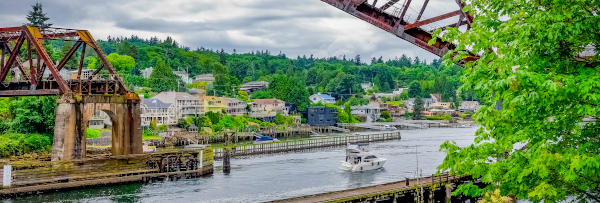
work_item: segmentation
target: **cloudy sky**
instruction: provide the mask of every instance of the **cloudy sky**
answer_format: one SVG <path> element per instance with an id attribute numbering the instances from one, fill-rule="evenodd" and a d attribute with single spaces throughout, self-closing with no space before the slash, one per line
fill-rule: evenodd
<path id="1" fill-rule="evenodd" d="M 56 27 L 87 29 L 98 39 L 104 39 L 108 36 L 125 36 L 136 35 L 147 38 L 154 36 L 163 38 L 171 36 L 183 45 L 193 49 L 201 47 L 216 49 L 224 48 L 228 53 L 235 49 L 239 52 L 268 49 L 273 53 L 283 52 L 292 57 L 313 54 L 320 57 L 345 55 L 350 58 L 359 53 L 364 61 L 374 57 L 394 58 L 403 54 L 413 57 L 417 56 L 430 62 L 437 57 L 413 45 L 318 0 L 146 0 L 39 0 L 43 5 L 44 11 Z M 0 0 L 0 27 L 18 26 L 26 22 L 25 17 L 35 0 Z"/>

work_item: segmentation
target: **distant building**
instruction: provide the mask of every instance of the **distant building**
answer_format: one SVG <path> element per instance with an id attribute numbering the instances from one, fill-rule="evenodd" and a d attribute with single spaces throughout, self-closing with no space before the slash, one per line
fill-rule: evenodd
<path id="1" fill-rule="evenodd" d="M 435 108 L 446 109 L 450 109 L 450 107 L 451 103 L 449 102 L 436 102 L 432 104 L 430 108 Z"/>
<path id="2" fill-rule="evenodd" d="M 247 104 L 240 100 L 235 98 L 221 97 L 209 96 L 205 96 L 203 100 L 204 108 L 204 112 L 213 112 L 215 113 L 224 112 L 229 115 L 235 116 L 239 116 L 247 114 Z"/>
<path id="3" fill-rule="evenodd" d="M 409 98 L 409 99 L 405 101 L 405 105 L 407 109 L 408 112 L 413 112 L 414 105 L 415 99 L 416 98 Z M 422 98 L 422 100 L 424 104 L 424 109 L 428 109 L 435 103 L 433 98 Z"/>
<path id="4" fill-rule="evenodd" d="M 88 122 L 88 128 L 95 129 L 102 129 L 106 127 L 104 126 L 111 125 L 112 125 L 112 123 L 109 116 L 103 111 L 98 111 L 94 113 Z"/>
<path id="5" fill-rule="evenodd" d="M 318 106 L 320 107 L 309 107 L 307 110 L 307 123 L 312 126 L 332 126 L 337 124 L 337 116 L 338 112 L 336 107 L 324 107 Z"/>
<path id="6" fill-rule="evenodd" d="M 437 93 L 435 94 L 430 94 L 431 99 L 433 99 L 433 103 L 440 102 L 442 102 L 442 98 L 441 94 Z"/>
<path id="7" fill-rule="evenodd" d="M 360 84 L 362 89 L 366 92 L 367 91 L 373 88 L 373 87 L 372 83 L 368 82 L 370 83 L 362 83 Z"/>
<path id="8" fill-rule="evenodd" d="M 144 78 L 148 78 L 151 74 L 153 71 L 153 67 L 148 67 L 148 68 L 141 70 L 142 75 Z"/>
<path id="9" fill-rule="evenodd" d="M 361 117 L 361 116 L 366 118 L 365 122 L 373 122 L 377 121 L 380 117 L 383 109 L 378 106 L 364 105 L 362 106 L 352 106 L 351 109 L 351 114 Z"/>
<path id="10" fill-rule="evenodd" d="M 226 111 L 226 106 L 227 108 L 226 102 L 222 97 L 210 96 L 205 96 L 203 100 L 204 113 L 205 112 L 212 112 L 217 113 L 221 112 Z"/>
<path id="11" fill-rule="evenodd" d="M 174 105 L 175 107 L 176 119 L 185 118 L 191 116 L 197 116 L 203 114 L 203 105 L 201 100 L 197 97 L 195 97 L 190 94 L 183 92 L 178 92 L 171 91 L 167 92 L 162 92 L 153 97 L 154 98 L 159 100 L 165 103 Z"/>
<path id="12" fill-rule="evenodd" d="M 383 104 L 381 106 L 382 109 L 387 110 L 389 111 L 391 116 L 394 117 L 400 117 L 405 114 L 405 110 L 403 107 L 394 105 L 387 103 Z"/>
<path id="13" fill-rule="evenodd" d="M 241 88 L 238 89 L 245 92 L 246 92 L 249 94 L 253 93 L 254 92 L 268 88 L 269 83 L 264 81 L 251 81 L 253 82 L 244 83 Z"/>
<path id="14" fill-rule="evenodd" d="M 311 103 L 317 103 L 321 102 L 323 104 L 334 104 L 335 102 L 335 98 L 327 94 L 326 94 L 316 93 L 318 94 L 314 94 L 309 97 Z"/>
<path id="15" fill-rule="evenodd" d="M 189 76 L 187 72 L 185 71 L 173 71 L 173 73 L 179 77 L 184 84 L 191 84 L 193 81 Z"/>
<path id="16" fill-rule="evenodd" d="M 151 121 L 155 120 L 157 125 L 173 125 L 177 124 L 176 114 L 175 110 L 175 106 L 169 103 L 165 103 L 158 99 L 154 98 L 150 99 L 143 99 L 141 106 L 141 126 L 149 126 Z"/>
<path id="17" fill-rule="evenodd" d="M 396 90 L 395 90 L 391 93 L 374 93 L 373 95 L 378 99 L 385 98 L 389 99 L 393 99 L 393 98 L 401 95 L 403 91 L 407 90 L 407 88 L 400 88 Z"/>
<path id="18" fill-rule="evenodd" d="M 91 69 L 84 69 L 81 71 L 81 75 L 80 78 L 83 79 L 88 79 L 92 74 L 95 70 Z M 72 70 L 74 71 L 69 71 L 65 74 L 69 76 L 64 78 L 66 80 L 72 79 L 70 80 L 77 80 L 78 70 Z"/>
<path id="19" fill-rule="evenodd" d="M 205 82 L 210 83 L 214 82 L 215 78 L 214 78 L 213 74 L 199 74 L 201 75 L 196 75 L 194 78 L 193 82 Z"/>
<path id="20" fill-rule="evenodd" d="M 480 107 L 480 103 L 477 101 L 462 101 L 460 107 L 459 105 L 458 110 L 461 112 L 465 112 L 469 111 L 472 112 L 476 112 Z"/>
<path id="21" fill-rule="evenodd" d="M 272 98 L 274 99 L 256 99 L 250 103 L 251 107 L 251 111 L 249 113 L 249 117 L 256 118 L 263 121 L 268 121 L 273 120 L 277 113 L 287 116 L 288 114 L 288 110 L 284 101 L 278 99 Z"/>
<path id="22" fill-rule="evenodd" d="M 234 98 L 224 98 L 226 108 L 225 108 L 228 115 L 235 116 L 241 116 L 247 114 L 247 104 L 244 102 L 238 99 Z"/>

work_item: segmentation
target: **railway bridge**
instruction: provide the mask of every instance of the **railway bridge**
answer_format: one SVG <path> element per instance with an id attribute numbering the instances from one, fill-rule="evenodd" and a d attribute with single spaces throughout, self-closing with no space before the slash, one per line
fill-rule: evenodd
<path id="1" fill-rule="evenodd" d="M 54 95 L 59 96 L 54 131 L 54 139 L 52 151 L 52 160 L 78 160 L 86 157 L 86 133 L 87 123 L 95 112 L 102 111 L 108 114 L 113 124 L 112 133 L 112 155 L 142 154 L 142 131 L 140 123 L 140 100 L 138 96 L 128 90 L 113 67 L 108 61 L 103 51 L 98 45 L 88 31 L 62 28 L 39 28 L 25 25 L 17 27 L 0 28 L 0 84 L 0 96 L 6 97 L 23 96 L 35 96 Z M 43 44 L 56 40 L 65 42 L 70 41 L 75 43 L 66 54 L 55 64 Z M 84 58 L 87 50 L 93 51 L 100 62 L 100 66 L 91 73 L 82 74 Z M 65 76 L 61 71 L 78 50 L 81 58 L 75 73 Z M 20 57 L 26 55 L 24 60 Z"/>

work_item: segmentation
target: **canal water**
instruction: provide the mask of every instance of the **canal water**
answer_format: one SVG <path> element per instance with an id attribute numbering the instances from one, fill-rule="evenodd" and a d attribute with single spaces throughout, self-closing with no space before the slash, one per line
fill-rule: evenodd
<path id="1" fill-rule="evenodd" d="M 473 143 L 475 128 L 430 128 L 432 129 L 408 130 L 402 130 L 402 140 L 373 143 L 370 146 L 372 152 L 388 159 L 384 168 L 375 171 L 352 173 L 338 169 L 340 162 L 345 159 L 344 147 L 331 148 L 292 153 L 264 155 L 232 159 L 230 175 L 222 173 L 221 167 L 217 164 L 214 174 L 208 177 L 173 181 L 156 182 L 147 184 L 132 184 L 85 189 L 37 195 L 9 200 L 4 202 L 173 202 L 258 202 L 360 187 L 402 180 L 415 177 L 418 163 L 418 169 L 423 176 L 431 175 L 437 171 L 437 167 L 443 160 L 445 154 L 439 151 L 439 145 L 448 140 L 453 140 L 462 147 Z"/>

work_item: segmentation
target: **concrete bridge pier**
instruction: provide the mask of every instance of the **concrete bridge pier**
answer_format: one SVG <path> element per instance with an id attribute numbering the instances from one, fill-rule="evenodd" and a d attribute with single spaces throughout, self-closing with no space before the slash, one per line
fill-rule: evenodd
<path id="1" fill-rule="evenodd" d="M 96 111 L 102 111 L 108 114 L 112 123 L 112 156 L 116 155 L 139 154 L 143 153 L 142 138 L 142 132 L 140 116 L 140 98 L 135 94 L 130 93 L 125 95 L 63 95 L 57 102 L 56 117 L 54 131 L 54 139 L 52 153 L 52 161 L 65 160 L 74 160 L 86 158 L 86 130 L 88 122 Z"/>

